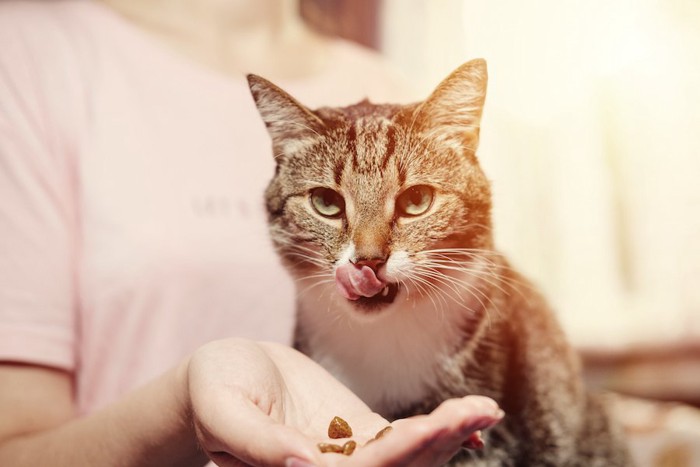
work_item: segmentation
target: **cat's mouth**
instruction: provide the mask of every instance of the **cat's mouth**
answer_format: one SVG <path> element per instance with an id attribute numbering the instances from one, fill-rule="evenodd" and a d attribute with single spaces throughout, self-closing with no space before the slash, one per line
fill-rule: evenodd
<path id="1" fill-rule="evenodd" d="M 372 309 L 393 303 L 399 291 L 399 286 L 395 283 L 389 283 L 377 294 L 371 297 L 359 297 L 354 303 L 358 306 L 365 308 Z"/>
<path id="2" fill-rule="evenodd" d="M 336 287 L 343 297 L 352 302 L 358 307 L 368 309 L 373 309 L 393 303 L 399 291 L 399 286 L 395 283 L 391 283 L 379 278 L 375 270 L 366 265 L 348 263 L 337 267 L 335 274 Z"/>

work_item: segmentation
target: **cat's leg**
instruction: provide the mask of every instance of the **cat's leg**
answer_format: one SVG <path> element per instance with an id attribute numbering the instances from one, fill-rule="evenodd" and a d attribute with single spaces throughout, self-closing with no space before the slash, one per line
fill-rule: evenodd
<path id="1" fill-rule="evenodd" d="M 454 456 L 447 465 L 451 467 L 515 467 L 517 464 L 510 454 L 503 448 L 494 448 L 485 452 L 473 451 L 464 449 Z"/>
<path id="2" fill-rule="evenodd" d="M 589 395 L 586 402 L 586 416 L 582 433 L 578 444 L 579 448 L 578 462 L 574 465 L 584 467 L 627 467 L 633 464 L 624 435 L 622 428 L 611 419 L 608 413 L 602 397 Z"/>

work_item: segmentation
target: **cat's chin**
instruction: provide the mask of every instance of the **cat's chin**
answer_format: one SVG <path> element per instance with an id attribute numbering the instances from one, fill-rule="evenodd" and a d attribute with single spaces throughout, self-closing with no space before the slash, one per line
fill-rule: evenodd
<path id="1" fill-rule="evenodd" d="M 393 304 L 399 293 L 399 285 L 395 283 L 389 283 L 384 289 L 374 296 L 370 297 L 361 297 L 355 300 L 347 300 L 358 312 L 370 314 L 381 312 Z"/>

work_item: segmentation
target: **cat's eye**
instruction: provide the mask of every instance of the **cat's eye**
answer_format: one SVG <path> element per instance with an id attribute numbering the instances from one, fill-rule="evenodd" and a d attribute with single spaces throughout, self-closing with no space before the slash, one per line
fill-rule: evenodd
<path id="1" fill-rule="evenodd" d="M 340 194 L 333 190 L 328 188 L 319 187 L 312 190 L 310 194 L 310 200 L 313 208 L 322 216 L 332 218 L 336 218 L 342 215 L 345 209 L 345 203 L 343 198 Z"/>
<path id="2" fill-rule="evenodd" d="M 397 198 L 396 203 L 397 213 L 402 216 L 414 217 L 425 213 L 430 207 L 432 203 L 434 195 L 434 191 L 431 187 L 424 185 L 417 185 L 407 189 Z"/>

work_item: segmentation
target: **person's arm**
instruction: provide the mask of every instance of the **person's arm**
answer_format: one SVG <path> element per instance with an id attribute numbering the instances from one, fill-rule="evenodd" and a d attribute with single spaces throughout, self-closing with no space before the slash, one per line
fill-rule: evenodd
<path id="1" fill-rule="evenodd" d="M 30 365 L 2 364 L 0 368 L 0 439 L 0 465 L 25 466 L 47 465 L 56 466 L 190 466 L 206 464 L 206 456 L 198 449 L 193 427 L 186 410 L 185 368 L 181 367 L 169 372 L 100 412 L 81 418 L 76 417 L 73 403 L 71 375 L 63 371 Z"/>
<path id="2" fill-rule="evenodd" d="M 72 403 L 70 377 L 64 373 L 37 367 L 0 365 L 0 464 L 18 467 L 42 465 L 79 467 L 84 466 L 191 466 L 204 464 L 207 456 L 221 466 L 260 465 L 326 465 L 369 466 L 404 465 L 429 466 L 445 463 L 476 430 L 485 429 L 500 421 L 502 414 L 493 400 L 477 396 L 448 400 L 431 414 L 397 421 L 390 434 L 366 446 L 366 442 L 389 424 L 321 367 L 291 348 L 275 344 L 230 339 L 207 344 L 181 365 L 101 411 L 82 418 L 75 417 Z M 330 441 L 325 433 L 333 416 L 343 417 L 353 428 L 353 438 L 359 446 L 352 456 L 319 453 L 317 443 Z"/>

